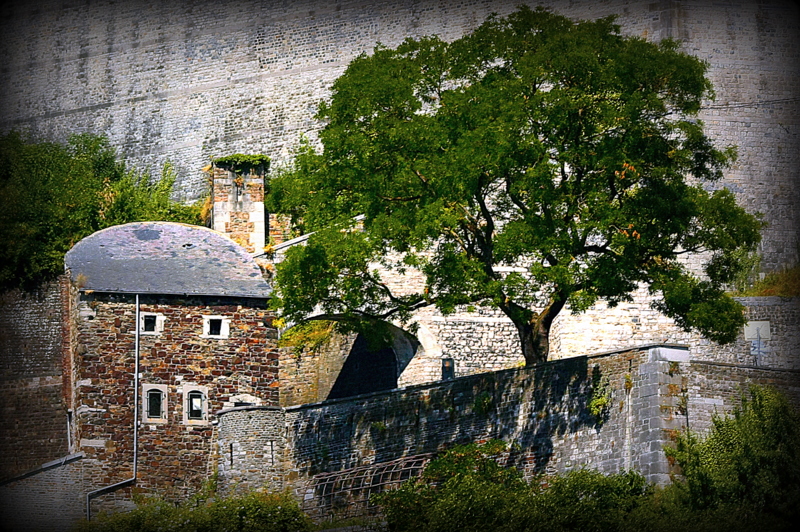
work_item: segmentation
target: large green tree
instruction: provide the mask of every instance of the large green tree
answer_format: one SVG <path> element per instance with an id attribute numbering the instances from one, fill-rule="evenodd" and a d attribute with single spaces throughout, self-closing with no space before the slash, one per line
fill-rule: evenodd
<path id="1" fill-rule="evenodd" d="M 186 206 L 170 199 L 175 177 L 170 165 L 164 165 L 161 178 L 152 182 L 146 174 L 128 168 L 120 161 L 105 138 L 87 134 L 73 135 L 66 144 L 31 141 L 15 131 L 0 137 L 0 198 L 4 204 L 0 211 L 0 291 L 18 287 L 32 289 L 41 282 L 64 272 L 63 257 L 73 244 L 92 233 L 108 226 L 135 221 L 157 220 L 200 223 L 200 205 Z"/>
<path id="2" fill-rule="evenodd" d="M 704 100 L 714 97 L 704 62 L 681 51 L 678 43 L 667 39 L 657 44 L 622 34 L 612 18 L 576 22 L 546 10 L 522 8 L 506 17 L 491 17 L 473 32 L 448 44 L 436 37 L 409 39 L 393 50 L 379 45 L 372 54 L 356 57 L 334 84 L 331 99 L 319 107 L 321 151 L 306 143 L 299 150 L 291 168 L 272 180 L 270 199 L 273 210 L 291 214 L 306 233 L 315 231 L 305 245 L 290 249 L 277 272 L 278 303 L 287 319 L 298 321 L 318 310 L 344 319 L 405 318 L 416 308 L 433 304 L 447 314 L 462 305 L 485 304 L 499 308 L 515 324 L 528 365 L 547 359 L 551 322 L 566 307 L 582 312 L 601 297 L 614 306 L 643 283 L 657 296 L 657 307 L 686 329 L 694 329 L 719 342 L 731 341 L 743 322 L 741 306 L 725 294 L 722 287 L 741 269 L 740 257 L 756 248 L 761 222 L 741 208 L 728 190 L 707 191 L 703 184 L 718 180 L 735 155 L 734 149 L 716 149 L 696 116 Z M 377 262 L 390 269 L 417 268 L 425 277 L 424 291 L 402 297 L 391 293 L 373 266 Z M 681 256 L 705 256 L 703 272 L 692 273 Z"/>

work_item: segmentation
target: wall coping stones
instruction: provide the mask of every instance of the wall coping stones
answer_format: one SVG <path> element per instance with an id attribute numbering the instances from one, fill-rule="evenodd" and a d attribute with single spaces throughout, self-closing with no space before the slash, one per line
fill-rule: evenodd
<path id="1" fill-rule="evenodd" d="M 231 412 L 242 411 L 265 410 L 282 411 L 285 409 L 279 406 L 259 405 L 247 405 L 249 406 L 244 406 L 225 408 L 218 411 L 216 413 L 217 416 L 229 413 Z"/>
<path id="2" fill-rule="evenodd" d="M 746 364 L 738 364 L 715 361 L 703 360 L 697 360 L 693 359 L 690 360 L 691 364 L 697 364 L 711 366 L 730 367 L 743 369 L 747 369 L 772 372 L 777 373 L 788 373 L 800 375 L 800 369 L 793 369 L 779 368 Z"/>
<path id="3" fill-rule="evenodd" d="M 476 380 L 487 378 L 487 375 L 502 375 L 508 373 L 524 371 L 530 369 L 528 366 L 518 368 L 509 368 L 495 371 L 479 373 L 456 377 L 445 381 L 438 381 L 427 383 L 410 385 L 393 389 L 367 393 L 348 397 L 284 407 L 273 407 L 245 406 L 221 410 L 217 414 L 223 414 L 235 410 L 255 410 L 268 408 L 281 409 L 286 412 L 290 412 L 330 405 L 384 395 L 390 395 L 400 392 L 408 392 L 429 389 L 441 386 L 442 384 L 471 379 Z M 688 351 L 689 347 L 679 344 L 667 344 L 657 343 L 629 347 L 587 355 L 582 355 L 563 359 L 547 360 L 536 367 L 541 367 L 564 362 L 565 360 L 576 361 L 582 359 L 593 359 L 633 351 L 639 351 L 663 348 L 670 349 L 675 351 L 682 350 Z"/>

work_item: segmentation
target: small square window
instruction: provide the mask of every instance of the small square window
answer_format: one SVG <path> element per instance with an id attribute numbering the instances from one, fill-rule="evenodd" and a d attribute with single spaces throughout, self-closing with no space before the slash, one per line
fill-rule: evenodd
<path id="1" fill-rule="evenodd" d="M 202 316 L 203 320 L 203 330 L 202 337 L 207 338 L 228 338 L 230 333 L 230 318 L 222 316 Z"/>
<path id="2" fill-rule="evenodd" d="M 163 333 L 165 318 L 162 314 L 152 313 L 146 313 L 144 312 L 140 314 L 140 324 L 139 329 L 141 334 L 148 335 L 157 335 Z"/>
<path id="3" fill-rule="evenodd" d="M 143 332 L 156 332 L 156 324 L 157 320 L 155 315 L 144 315 L 143 318 Z"/>

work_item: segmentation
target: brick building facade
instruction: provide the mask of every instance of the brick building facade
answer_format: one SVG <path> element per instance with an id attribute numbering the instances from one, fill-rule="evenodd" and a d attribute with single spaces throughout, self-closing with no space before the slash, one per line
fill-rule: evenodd
<path id="1" fill-rule="evenodd" d="M 278 405 L 278 355 L 273 315 L 266 309 L 270 290 L 257 265 L 245 250 L 221 234 L 202 227 L 153 222 L 128 224 L 103 230 L 79 242 L 65 257 L 74 289 L 70 303 L 72 307 L 70 361 L 73 386 L 70 391 L 72 450 L 96 465 L 94 495 L 102 502 L 103 488 L 123 483 L 121 490 L 131 489 L 125 482 L 135 476 L 137 489 L 156 491 L 176 501 L 198 490 L 213 471 L 214 413 L 222 408 L 244 405 Z"/>

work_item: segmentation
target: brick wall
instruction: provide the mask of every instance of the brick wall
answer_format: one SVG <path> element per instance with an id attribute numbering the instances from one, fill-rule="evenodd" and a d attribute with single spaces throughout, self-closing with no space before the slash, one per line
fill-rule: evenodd
<path id="1" fill-rule="evenodd" d="M 260 300 L 142 297 L 141 312 L 158 314 L 164 318 L 163 333 L 140 336 L 140 385 L 164 386 L 166 391 L 166 418 L 161 422 L 143 422 L 139 434 L 139 489 L 155 489 L 168 498 L 179 499 L 196 490 L 212 472 L 213 413 L 237 402 L 270 405 L 278 405 L 276 331 L 271 325 L 272 315 L 265 310 L 266 301 Z M 76 362 L 78 368 L 76 417 L 78 447 L 88 458 L 102 461 L 105 472 L 96 479 L 100 486 L 130 478 L 133 455 L 133 386 L 135 333 L 133 296 L 84 293 L 78 305 L 80 318 Z M 187 422 L 184 392 L 199 386 L 207 388 L 206 422 Z M 230 318 L 229 338 L 202 337 L 204 314 Z M 142 405 L 139 418 L 144 420 L 144 409 Z"/>

